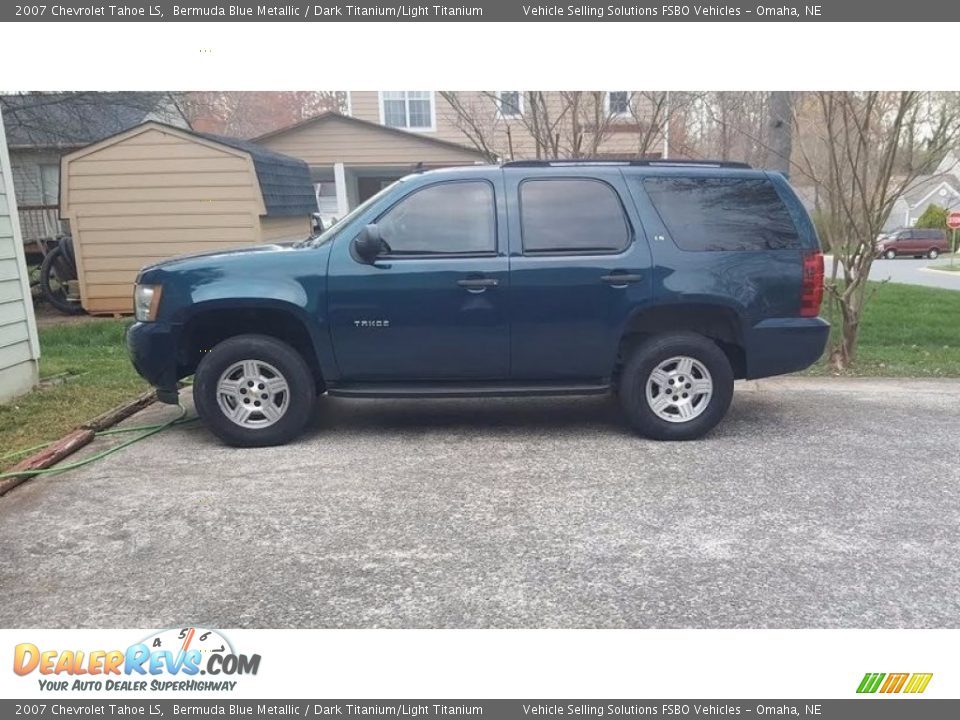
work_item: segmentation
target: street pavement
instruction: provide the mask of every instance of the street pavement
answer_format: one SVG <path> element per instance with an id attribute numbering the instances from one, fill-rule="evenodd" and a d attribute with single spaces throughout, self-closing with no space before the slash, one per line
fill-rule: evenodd
<path id="1" fill-rule="evenodd" d="M 657 444 L 631 435 L 611 398 L 353 401 L 325 398 L 306 437 L 287 447 L 241 450 L 223 447 L 199 423 L 171 429 L 79 470 L 29 481 L 0 499 L 0 627 L 442 627 L 957 628 L 960 623 L 960 384 L 954 380 L 896 380 L 787 378 L 739 384 L 729 416 L 705 441 Z M 139 424 L 170 418 L 176 409 L 156 404 L 127 422 Z M 99 439 L 89 453 L 119 440 Z"/>
<path id="2" fill-rule="evenodd" d="M 881 259 L 875 259 L 871 267 L 870 279 L 876 281 L 888 280 L 895 283 L 901 283 L 956 290 L 960 291 L 960 272 L 951 272 L 935 271 L 928 269 L 950 264 L 950 257 L 941 257 L 934 261 L 928 259 L 898 258 L 893 260 Z M 830 257 L 826 261 L 826 272 L 830 273 Z M 960 258 L 955 258 L 954 262 L 960 265 Z"/>

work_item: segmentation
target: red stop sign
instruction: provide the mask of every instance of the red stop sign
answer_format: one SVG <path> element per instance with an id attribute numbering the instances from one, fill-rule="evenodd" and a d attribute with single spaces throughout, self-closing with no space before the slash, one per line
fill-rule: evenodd
<path id="1" fill-rule="evenodd" d="M 960 212 L 951 212 L 947 218 L 947 225 L 949 229 L 955 230 L 960 229 Z"/>

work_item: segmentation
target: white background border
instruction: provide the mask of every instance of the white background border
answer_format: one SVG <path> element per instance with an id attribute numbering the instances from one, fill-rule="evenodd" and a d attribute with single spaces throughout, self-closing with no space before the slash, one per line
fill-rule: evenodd
<path id="1" fill-rule="evenodd" d="M 324 23 L 320 22 L 238 23 L 25 23 L 6 26 L 0 46 L 0 66 L 5 68 L 0 90 L 141 90 L 475 89 L 503 84 L 541 90 L 626 87 L 654 90 L 913 89 L 950 89 L 960 87 L 960 75 L 953 69 L 949 54 L 928 56 L 933 68 L 922 71 L 902 51 L 906 37 L 950 40 L 954 23 L 696 23 L 692 22 L 620 23 Z"/>
<path id="2" fill-rule="evenodd" d="M 900 52 L 908 33 L 903 24 L 755 23 L 640 23 L 458 24 L 188 23 L 117 23 L 8 24 L 0 44 L 1 90 L 62 90 L 471 89 L 504 85 L 541 89 L 633 87 L 647 89 L 955 89 L 960 82 L 954 72 L 922 72 Z M 934 672 L 926 697 L 960 697 L 956 668 L 959 631 L 694 631 L 307 631 L 233 631 L 230 636 L 239 650 L 263 655 L 262 672 L 233 697 L 550 697 L 849 698 L 865 672 Z M 14 644 L 26 641 L 56 649 L 121 649 L 146 631 L 76 631 L 0 630 L 0 667 L 10 668 Z M 0 676 L 0 693 L 5 697 L 39 696 L 35 677 L 17 678 L 7 668 Z M 910 37 L 950 39 L 950 26 L 912 23 Z"/>

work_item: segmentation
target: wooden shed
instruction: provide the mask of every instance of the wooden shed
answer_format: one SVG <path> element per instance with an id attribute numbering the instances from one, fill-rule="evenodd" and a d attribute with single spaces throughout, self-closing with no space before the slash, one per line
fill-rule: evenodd
<path id="1" fill-rule="evenodd" d="M 196 133 L 150 121 L 66 155 L 62 158 L 60 214 L 69 223 L 74 242 L 82 305 L 90 313 L 132 313 L 133 282 L 140 268 L 153 262 L 188 253 L 230 248 L 259 243 L 303 239 L 310 234 L 317 205 L 308 166 L 302 161 L 238 139 Z"/>

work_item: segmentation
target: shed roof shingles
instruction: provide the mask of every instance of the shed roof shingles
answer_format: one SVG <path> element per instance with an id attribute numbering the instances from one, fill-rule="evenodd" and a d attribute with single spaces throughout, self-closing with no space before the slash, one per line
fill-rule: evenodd
<path id="1" fill-rule="evenodd" d="M 254 143 L 236 138 L 204 133 L 194 133 L 199 136 L 232 148 L 248 153 L 253 160 L 268 216 L 275 217 L 308 215 L 317 211 L 317 203 L 308 165 L 302 160 L 268 150 Z"/>

